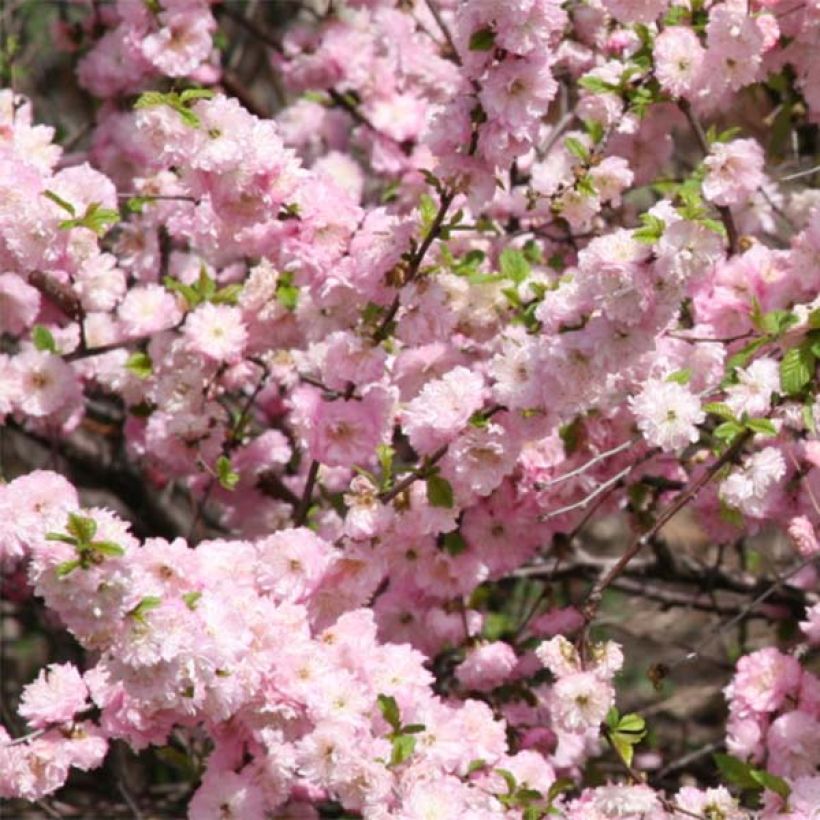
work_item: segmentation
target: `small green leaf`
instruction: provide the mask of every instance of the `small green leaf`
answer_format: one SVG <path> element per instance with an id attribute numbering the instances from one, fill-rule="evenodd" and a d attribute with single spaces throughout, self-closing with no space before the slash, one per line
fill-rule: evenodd
<path id="1" fill-rule="evenodd" d="M 138 351 L 131 355 L 126 362 L 126 369 L 141 379 L 147 379 L 152 375 L 153 371 L 152 361 L 149 355 L 144 352 Z"/>
<path id="2" fill-rule="evenodd" d="M 215 304 L 225 304 L 235 306 L 238 302 L 239 297 L 242 291 L 242 285 L 235 283 L 224 286 L 215 292 L 209 300 Z"/>
<path id="3" fill-rule="evenodd" d="M 707 413 L 718 416 L 726 420 L 732 421 L 736 421 L 735 415 L 731 408 L 726 403 L 708 403 L 703 406 L 703 410 Z"/>
<path id="4" fill-rule="evenodd" d="M 240 474 L 233 469 L 230 459 L 227 456 L 223 455 L 216 460 L 216 471 L 218 480 L 221 486 L 226 490 L 233 491 L 236 487 L 240 479 Z"/>
<path id="5" fill-rule="evenodd" d="M 56 573 L 58 578 L 64 578 L 76 569 L 80 567 L 81 563 L 79 559 L 74 559 L 59 564 L 56 568 Z"/>
<path id="6" fill-rule="evenodd" d="M 589 151 L 585 145 L 578 139 L 573 137 L 566 137 L 564 140 L 564 146 L 571 154 L 583 162 L 587 162 L 590 157 Z"/>
<path id="7" fill-rule="evenodd" d="M 521 284 L 530 274 L 531 270 L 530 265 L 521 250 L 511 247 L 507 247 L 501 253 L 499 259 L 500 267 L 502 276 L 510 279 L 517 284 Z"/>
<path id="8" fill-rule="evenodd" d="M 788 395 L 792 396 L 800 393 L 809 383 L 813 377 L 815 365 L 815 356 L 808 348 L 801 346 L 787 350 L 780 364 L 780 380 L 782 390 Z"/>
<path id="9" fill-rule="evenodd" d="M 202 596 L 202 592 L 198 591 L 192 591 L 182 595 L 182 598 L 185 604 L 190 610 L 194 610 L 199 600 Z"/>
<path id="10" fill-rule="evenodd" d="M 730 442 L 743 433 L 744 429 L 743 425 L 735 421 L 726 421 L 716 427 L 714 431 L 714 436 L 718 439 L 722 441 Z"/>
<path id="11" fill-rule="evenodd" d="M 666 227 L 665 221 L 649 213 L 640 214 L 641 227 L 635 230 L 632 235 L 635 240 L 644 244 L 653 244 L 660 240 Z"/>
<path id="12" fill-rule="evenodd" d="M 456 556 L 464 552 L 467 548 L 467 543 L 458 531 L 454 531 L 446 533 L 442 537 L 442 545 L 445 551 L 452 556 Z"/>
<path id="13" fill-rule="evenodd" d="M 493 48 L 495 41 L 495 32 L 489 28 L 483 28 L 474 32 L 470 37 L 468 47 L 470 51 L 488 51 Z"/>
<path id="14" fill-rule="evenodd" d="M 80 516 L 75 513 L 69 513 L 66 528 L 67 532 L 76 538 L 79 544 L 88 544 L 97 532 L 97 526 L 96 522 L 93 518 Z"/>
<path id="15" fill-rule="evenodd" d="M 401 732 L 404 734 L 417 734 L 422 732 L 426 730 L 426 726 L 423 724 L 408 724 L 401 727 Z"/>
<path id="16" fill-rule="evenodd" d="M 101 540 L 103 541 L 94 541 L 89 544 L 89 546 L 94 552 L 111 557 L 118 557 L 124 555 L 125 551 L 123 547 L 111 541 Z"/>
<path id="17" fill-rule="evenodd" d="M 745 421 L 745 426 L 756 433 L 769 436 L 773 436 L 777 434 L 777 430 L 771 420 L 764 418 L 753 418 Z"/>
<path id="18" fill-rule="evenodd" d="M 787 781 L 780 777 L 772 774 L 764 770 L 754 769 L 749 772 L 752 779 L 768 790 L 773 792 L 779 796 L 784 800 L 788 799 L 791 793 L 791 788 Z"/>
<path id="19" fill-rule="evenodd" d="M 634 713 L 633 713 L 622 716 L 617 725 L 617 731 L 627 733 L 645 733 L 645 721 L 643 717 Z"/>
<path id="20" fill-rule="evenodd" d="M 288 271 L 281 274 L 278 280 L 276 288 L 276 297 L 278 302 L 287 310 L 291 312 L 295 311 L 299 300 L 299 288 L 293 284 L 293 273 Z"/>
<path id="21" fill-rule="evenodd" d="M 394 697 L 389 695 L 379 694 L 377 697 L 377 703 L 383 717 L 390 727 L 396 732 L 400 731 L 401 726 L 399 709 L 396 701 Z"/>
<path id="22" fill-rule="evenodd" d="M 599 77 L 592 75 L 585 75 L 578 80 L 578 85 L 583 88 L 595 94 L 610 92 L 618 92 L 619 86 L 605 81 Z"/>
<path id="23" fill-rule="evenodd" d="M 508 770 L 500 768 L 496 768 L 494 771 L 503 778 L 507 786 L 508 794 L 511 795 L 515 793 L 517 786 L 517 782 L 513 773 Z"/>
<path id="24" fill-rule="evenodd" d="M 634 755 L 634 745 L 628 737 L 614 732 L 611 736 L 612 743 L 620 757 L 623 759 L 627 766 L 631 766 Z"/>
<path id="25" fill-rule="evenodd" d="M 692 375 L 692 370 L 689 368 L 685 368 L 669 374 L 666 378 L 666 382 L 672 382 L 684 385 L 688 384 L 690 382 Z"/>
<path id="26" fill-rule="evenodd" d="M 74 206 L 54 192 L 49 190 L 45 190 L 41 194 L 49 199 L 71 215 L 73 217 L 76 212 Z"/>
<path id="27" fill-rule="evenodd" d="M 721 774 L 726 781 L 741 788 L 752 789 L 759 788 L 759 782 L 752 777 L 751 772 L 753 767 L 735 757 L 717 752 L 713 757 L 718 768 Z"/>
<path id="28" fill-rule="evenodd" d="M 413 735 L 402 734 L 393 738 L 392 743 L 392 750 L 390 762 L 390 766 L 398 766 L 409 758 L 413 753 L 415 749 L 416 739 Z"/>
<path id="29" fill-rule="evenodd" d="M 184 104 L 203 99 L 211 99 L 214 97 L 214 93 L 211 89 L 201 88 L 190 88 L 190 89 L 183 90 L 179 96 L 180 101 Z"/>
<path id="30" fill-rule="evenodd" d="M 134 620 L 144 623 L 144 617 L 147 612 L 161 605 L 161 598 L 154 596 L 147 596 L 142 599 L 137 606 L 128 613 Z"/>
<path id="31" fill-rule="evenodd" d="M 616 706 L 611 706 L 605 717 L 605 725 L 614 731 L 617 727 L 620 719 L 620 713 Z"/>
<path id="32" fill-rule="evenodd" d="M 471 761 L 468 766 L 466 774 L 468 776 L 474 773 L 483 769 L 487 767 L 487 762 L 483 759 L 478 758 Z"/>
<path id="33" fill-rule="evenodd" d="M 42 325 L 36 324 L 32 330 L 32 338 L 35 348 L 39 351 L 57 354 L 57 347 L 53 336 L 49 329 Z"/>
<path id="34" fill-rule="evenodd" d="M 454 497 L 452 487 L 448 481 L 439 475 L 430 475 L 426 481 L 426 494 L 428 502 L 435 507 L 452 508 L 454 504 Z"/>

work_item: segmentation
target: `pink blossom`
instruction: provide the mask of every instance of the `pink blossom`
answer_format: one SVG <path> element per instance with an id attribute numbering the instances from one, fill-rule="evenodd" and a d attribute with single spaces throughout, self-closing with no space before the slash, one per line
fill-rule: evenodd
<path id="1" fill-rule="evenodd" d="M 717 142 L 712 145 L 710 153 L 704 161 L 707 171 L 703 184 L 703 192 L 705 197 L 718 205 L 725 206 L 743 204 L 763 183 L 765 178 L 763 172 L 764 158 L 762 150 L 757 142 L 751 139 L 741 139 L 725 143 Z"/>
<path id="2" fill-rule="evenodd" d="M 467 653 L 467 657 L 457 668 L 455 673 L 462 685 L 469 689 L 488 691 L 503 683 L 507 679 L 517 663 L 517 658 L 513 649 L 506 643 L 502 641 L 489 642 L 491 643 L 480 644 Z"/>
<path id="3" fill-rule="evenodd" d="M 52 664 L 45 669 L 41 670 L 38 678 L 24 689 L 19 709 L 19 713 L 35 728 L 43 727 L 51 723 L 62 723 L 71 720 L 76 713 L 84 710 L 88 705 L 88 691 L 77 669 L 72 664 Z"/>
<path id="4" fill-rule="evenodd" d="M 662 88 L 669 93 L 675 96 L 691 98 L 696 92 L 702 80 L 702 74 L 705 51 L 696 34 L 691 29 L 680 26 L 671 26 L 664 29 L 656 38 L 653 50 L 656 76 Z"/>
<path id="5" fill-rule="evenodd" d="M 660 447 L 665 450 L 675 450 L 697 441 L 700 434 L 696 426 L 705 420 L 705 413 L 702 409 L 699 400 L 683 385 L 670 381 L 654 379 L 646 383 L 640 393 L 630 399 L 630 405 L 637 418 L 638 426 L 650 445 Z"/>
<path id="6" fill-rule="evenodd" d="M 786 698 L 795 694 L 800 680 L 801 669 L 797 660 L 780 652 L 772 646 L 757 651 L 743 657 L 737 662 L 737 671 L 727 692 L 730 699 L 744 709 L 754 712 L 773 712 L 780 708 Z"/>
<path id="7" fill-rule="evenodd" d="M 235 307 L 205 303 L 188 315 L 185 324 L 184 332 L 191 349 L 196 352 L 218 361 L 236 362 L 242 356 L 248 337 L 247 330 L 242 320 L 241 310 Z"/>

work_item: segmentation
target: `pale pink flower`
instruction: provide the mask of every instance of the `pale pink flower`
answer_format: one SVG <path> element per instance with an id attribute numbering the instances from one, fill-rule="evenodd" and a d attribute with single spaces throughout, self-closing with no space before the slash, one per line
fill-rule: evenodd
<path id="1" fill-rule="evenodd" d="M 188 315 L 185 323 L 184 334 L 189 346 L 194 352 L 202 354 L 216 361 L 235 362 L 241 358 L 248 340 L 248 333 L 239 308 L 227 305 L 216 305 L 208 302 L 201 305 Z"/>
<path id="2" fill-rule="evenodd" d="M 773 647 L 767 647 L 742 657 L 738 662 L 736 674 L 726 692 L 731 701 L 741 708 L 755 712 L 773 712 L 780 708 L 786 698 L 796 694 L 800 682 L 801 670 L 799 662 L 794 658 L 779 651 Z"/>
<path id="3" fill-rule="evenodd" d="M 748 367 L 737 369 L 738 382 L 729 386 L 726 390 L 725 402 L 739 418 L 745 413 L 750 417 L 757 417 L 765 415 L 770 408 L 773 394 L 778 393 L 780 389 L 779 365 L 773 358 L 765 357 L 754 360 Z"/>
<path id="4" fill-rule="evenodd" d="M 598 728 L 605 718 L 614 701 L 614 693 L 611 685 L 592 672 L 575 672 L 561 676 L 553 687 L 550 694 L 550 708 L 556 725 L 566 732 L 573 733 L 581 733 Z"/>
<path id="5" fill-rule="evenodd" d="M 703 193 L 706 198 L 718 205 L 726 206 L 743 204 L 765 181 L 763 152 L 758 142 L 752 139 L 740 139 L 725 143 L 719 142 L 713 143 L 709 154 L 704 161 L 707 172 L 703 182 Z"/>
<path id="6" fill-rule="evenodd" d="M 637 418 L 638 426 L 648 443 L 668 451 L 674 451 L 698 440 L 700 435 L 697 426 L 705 420 L 705 414 L 697 397 L 685 386 L 678 383 L 657 379 L 652 379 L 646 383 L 640 393 L 629 399 L 630 408 Z"/>
<path id="7" fill-rule="evenodd" d="M 481 375 L 464 367 L 456 367 L 440 378 L 427 383 L 415 399 L 407 403 L 401 414 L 403 428 L 415 449 L 421 453 L 429 453 L 441 445 L 447 443 L 461 431 L 474 413 L 480 409 L 484 400 L 484 381 Z"/>
<path id="8" fill-rule="evenodd" d="M 72 719 L 74 715 L 89 706 L 87 689 L 80 674 L 72 664 L 52 664 L 41 671 L 37 679 L 25 687 L 20 701 L 19 712 L 33 728 L 40 728 L 52 723 L 63 723 Z"/>
<path id="9" fill-rule="evenodd" d="M 510 645 L 502 641 L 496 641 L 488 643 L 482 643 L 469 650 L 464 661 L 456 667 L 455 673 L 459 681 L 465 688 L 483 691 L 489 691 L 500 685 L 507 679 L 517 663 L 517 656 Z"/>
<path id="10" fill-rule="evenodd" d="M 759 517 L 763 515 L 770 492 L 786 474 L 787 468 L 785 460 L 780 450 L 775 447 L 768 447 L 750 456 L 745 460 L 742 468 L 736 469 L 720 484 L 719 495 L 724 502 L 750 516 Z"/>
<path id="11" fill-rule="evenodd" d="M 791 519 L 789 523 L 787 531 L 790 539 L 800 555 L 806 558 L 808 558 L 816 554 L 820 551 L 820 546 L 813 526 L 809 519 L 805 516 L 799 516 Z"/>
<path id="12" fill-rule="evenodd" d="M 18 408 L 26 414 L 37 417 L 44 417 L 66 409 L 79 400 L 81 389 L 79 381 L 71 366 L 65 363 L 61 357 L 47 352 L 32 349 L 15 356 L 11 365 L 18 381 Z"/>
<path id="13" fill-rule="evenodd" d="M 653 50 L 656 77 L 664 90 L 676 97 L 691 97 L 697 90 L 701 82 L 705 51 L 696 34 L 691 28 L 680 26 L 671 26 L 664 29 L 656 38 Z"/>
<path id="14" fill-rule="evenodd" d="M 25 282 L 23 278 L 13 273 L 2 273 L 0 277 L 0 333 L 7 333 L 17 335 L 22 333 L 34 323 L 40 308 L 40 293 L 33 287 Z"/>

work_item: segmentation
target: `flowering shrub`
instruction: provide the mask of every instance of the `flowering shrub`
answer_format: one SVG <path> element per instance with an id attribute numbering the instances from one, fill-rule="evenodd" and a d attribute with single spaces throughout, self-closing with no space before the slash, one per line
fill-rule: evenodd
<path id="1" fill-rule="evenodd" d="M 399 818 L 671 818 L 812 817 L 820 805 L 820 606 L 817 583 L 820 465 L 816 366 L 820 351 L 820 195 L 808 186 L 820 112 L 819 8 L 796 0 L 673 3 L 666 0 L 357 0 L 248 5 L 206 0 L 82 1 L 49 17 L 53 40 L 73 56 L 88 128 L 72 143 L 35 119 L 31 101 L 17 91 L 13 47 L 5 47 L 0 100 L 0 410 L 8 437 L 29 460 L 5 464 L 0 494 L 0 558 L 9 613 L 34 612 L 44 632 L 74 640 L 14 696 L 17 712 L 0 732 L 0 794 L 19 805 L 51 795 L 77 773 L 110 765 L 113 749 L 155 752 L 183 786 L 177 810 L 198 818 L 334 817 Z M 675 762 L 622 686 L 625 655 L 603 618 L 614 592 L 713 614 L 706 637 L 671 664 L 636 658 L 661 693 L 716 639 L 753 618 L 776 625 L 740 644 L 724 689 L 728 715 L 722 741 Z M 669 546 L 667 523 L 688 511 L 713 549 L 708 562 Z M 613 551 L 586 537 L 597 522 L 623 524 Z M 242 71 L 243 51 L 264 59 L 269 74 Z"/>

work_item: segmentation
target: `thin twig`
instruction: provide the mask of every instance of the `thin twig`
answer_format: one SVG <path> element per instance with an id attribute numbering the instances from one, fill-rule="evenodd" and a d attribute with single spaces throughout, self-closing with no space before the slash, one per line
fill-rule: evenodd
<path id="1" fill-rule="evenodd" d="M 305 523 L 312 500 L 314 487 L 317 479 L 320 466 L 320 461 L 313 460 L 309 468 L 302 496 L 294 517 L 294 522 L 295 526 L 300 527 Z"/>

